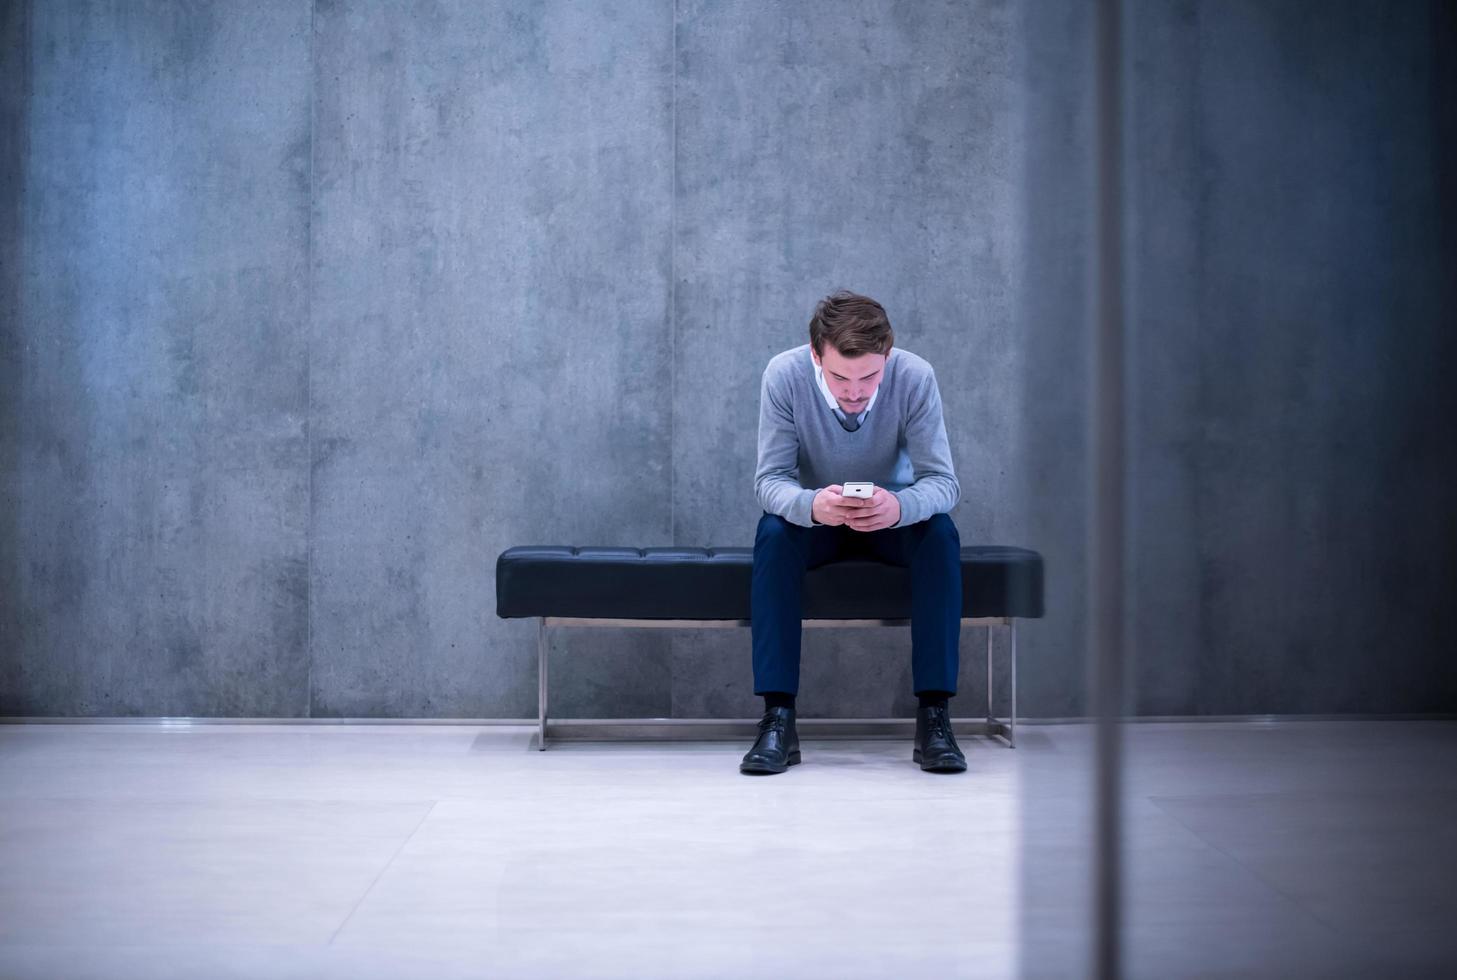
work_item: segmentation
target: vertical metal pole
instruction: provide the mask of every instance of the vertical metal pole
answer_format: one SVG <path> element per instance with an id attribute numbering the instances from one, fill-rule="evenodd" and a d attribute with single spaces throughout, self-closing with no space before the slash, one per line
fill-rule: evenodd
<path id="1" fill-rule="evenodd" d="M 544 751 L 546 746 L 547 682 L 548 660 L 548 645 L 546 625 L 544 617 L 539 620 L 538 645 L 538 668 L 539 680 L 538 703 L 539 738 L 539 750 Z"/>
<path id="2" fill-rule="evenodd" d="M 1092 701 L 1095 711 L 1095 801 L 1093 852 L 1093 943 L 1090 976 L 1105 980 L 1122 976 L 1121 715 L 1123 698 L 1124 394 L 1123 195 L 1123 100 L 1122 0 L 1098 0 L 1095 16 L 1096 207 L 1093 354 L 1090 409 L 1092 477 L 1090 509 L 1088 646 Z"/>
<path id="3" fill-rule="evenodd" d="M 1010 715 L 1008 741 L 1010 747 L 1015 748 L 1015 737 L 1017 694 L 1017 643 L 1016 620 L 1012 618 L 1010 626 L 1010 658 L 1011 684 Z"/>
<path id="4" fill-rule="evenodd" d="M 995 721 L 993 706 L 993 628 L 989 624 L 986 628 L 986 633 L 987 709 L 986 717 L 989 724 Z"/>

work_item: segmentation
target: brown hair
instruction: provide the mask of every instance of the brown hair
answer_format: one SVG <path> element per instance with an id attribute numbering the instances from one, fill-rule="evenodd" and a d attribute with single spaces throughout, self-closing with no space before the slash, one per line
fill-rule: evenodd
<path id="1" fill-rule="evenodd" d="M 867 354 L 887 354 L 893 346 L 894 334 L 884 309 L 879 303 L 868 297 L 841 289 L 819 301 L 809 324 L 810 341 L 817 355 L 823 356 L 825 342 L 831 344 L 841 355 L 852 358 Z"/>

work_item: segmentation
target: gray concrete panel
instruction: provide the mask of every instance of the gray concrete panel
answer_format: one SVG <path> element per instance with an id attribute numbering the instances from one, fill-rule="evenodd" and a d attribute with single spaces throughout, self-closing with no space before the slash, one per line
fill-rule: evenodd
<path id="1" fill-rule="evenodd" d="M 1200 116 L 1190 108 L 1200 87 L 1199 4 L 1193 0 L 1130 4 L 1128 38 L 1137 56 L 1130 64 L 1132 84 L 1125 107 L 1133 128 L 1127 147 L 1127 196 L 1132 219 L 1128 300 L 1128 520 L 1132 535 L 1128 555 L 1129 637 L 1138 656 L 1130 666 L 1131 709 L 1159 716 L 1193 712 L 1202 697 L 1198 682 L 1204 609 L 1199 601 L 1201 558 L 1198 543 L 1201 385 L 1200 342 L 1204 314 L 1198 300 L 1201 279 Z"/>
<path id="2" fill-rule="evenodd" d="M 675 539 L 680 545 L 749 544 L 760 512 L 752 494 L 760 375 L 771 355 L 804 342 L 815 302 L 840 286 L 874 296 L 886 307 L 900 345 L 927 358 L 936 368 L 964 502 L 955 513 L 964 536 L 986 538 L 1008 493 L 1006 453 L 1016 437 L 1018 350 L 1012 330 L 1015 161 L 1010 15 L 995 5 L 681 4 L 678 25 L 675 301 Z"/>
<path id="3" fill-rule="evenodd" d="M 19 522 L 21 474 L 20 352 L 26 340 L 21 301 L 24 240 L 21 222 L 23 212 L 29 77 L 29 2 L 0 6 L 0 50 L 7 53 L 0 61 L 0 596 L 18 597 L 21 591 L 23 563 Z M 16 691 L 20 688 L 22 656 L 22 612 L 19 601 L 0 601 L 0 691 Z"/>
<path id="4" fill-rule="evenodd" d="M 1200 126 L 1198 410 L 1186 423 L 1198 441 L 1195 540 L 1200 563 L 1199 644 L 1198 674 L 1185 710 L 1211 712 L 1451 710 L 1457 702 L 1457 673 L 1450 656 L 1457 634 L 1449 593 L 1457 557 L 1450 420 L 1457 415 L 1457 393 L 1447 380 L 1454 358 L 1451 246 L 1443 263 L 1438 181 L 1457 164 L 1432 122 L 1442 112 L 1438 82 L 1452 76 L 1450 23 L 1443 52 L 1427 35 L 1434 11 L 1419 3 L 1386 7 L 1206 4 L 1197 19 L 1201 83 L 1191 104 Z"/>
<path id="5" fill-rule="evenodd" d="M 494 562 L 500 551 L 517 544 L 664 545 L 671 542 L 669 506 L 671 351 L 668 316 L 671 209 L 671 4 L 585 5 L 565 3 L 439 4 L 427 9 L 384 3 L 333 3 L 318 7 L 315 40 L 316 127 L 312 375 L 313 459 L 312 707 L 315 715 L 524 716 L 535 715 L 535 633 L 494 617 Z M 668 712 L 666 688 L 654 706 L 642 702 L 643 677 L 668 674 L 667 641 L 613 631 L 575 631 L 558 639 L 572 668 L 608 663 L 584 713 Z M 573 676 L 562 674 L 559 687 L 570 706 Z"/>
<path id="6" fill-rule="evenodd" d="M 1086 295 L 1091 230 L 1092 7 L 1080 4 L 1027 4 L 1018 8 L 1018 60 L 1023 142 L 1018 193 L 1021 257 L 1016 324 L 1023 348 L 1020 389 L 1022 459 L 1011 467 L 1018 481 L 1007 505 L 1020 509 L 1027 534 L 1019 543 L 1042 552 L 1046 565 L 1046 619 L 1027 622 L 1020 631 L 1024 670 L 1018 675 L 1022 711 L 1062 718 L 1084 714 L 1088 445 L 1088 309 Z"/>
<path id="7" fill-rule="evenodd" d="M 678 11 L 675 265 L 674 536 L 682 545 L 751 545 L 760 510 L 753 495 L 760 376 L 770 356 L 808 340 L 808 323 L 817 299 L 841 286 L 873 296 L 886 307 L 899 345 L 928 359 L 936 369 L 963 501 L 953 513 L 965 540 L 986 540 L 1020 530 L 1006 517 L 1019 450 L 1020 347 L 1014 322 L 1016 128 L 1010 11 L 997 5 L 680 4 Z M 804 640 L 803 711 L 808 715 L 878 716 L 912 711 L 908 631 L 812 631 Z M 752 688 L 747 636 L 715 640 L 703 668 L 738 692 Z M 674 692 L 674 705 L 721 703 L 720 689 L 696 690 L 702 675 L 694 669 Z M 733 648 L 731 666 L 715 662 L 725 644 Z"/>
<path id="8" fill-rule="evenodd" d="M 307 712 L 307 531 L 305 289 L 309 189 L 308 4 L 293 2 L 179 6 L 160 2 L 104 6 L 40 3 L 30 11 L 21 166 L 18 385 L 7 397 L 7 416 L 18 424 L 18 466 L 6 551 L 18 557 L 4 580 L 9 619 L 0 714 L 297 715 Z"/>

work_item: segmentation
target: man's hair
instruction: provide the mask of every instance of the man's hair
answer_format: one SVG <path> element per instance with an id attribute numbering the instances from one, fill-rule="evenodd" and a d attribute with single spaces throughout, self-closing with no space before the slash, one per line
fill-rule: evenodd
<path id="1" fill-rule="evenodd" d="M 894 334 L 885 311 L 879 303 L 868 297 L 844 290 L 840 290 L 820 301 L 817 305 L 809 325 L 810 341 L 817 355 L 823 357 L 825 344 L 829 343 L 843 356 L 852 358 L 867 354 L 887 354 L 893 346 Z"/>

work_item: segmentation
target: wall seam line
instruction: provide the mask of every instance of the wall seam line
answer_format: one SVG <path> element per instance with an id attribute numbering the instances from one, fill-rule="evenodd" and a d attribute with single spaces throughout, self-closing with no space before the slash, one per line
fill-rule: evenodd
<path id="1" fill-rule="evenodd" d="M 1204 265 L 1207 217 L 1212 186 L 1200 164 L 1206 123 L 1203 96 L 1204 69 L 1203 20 L 1199 2 L 1191 4 L 1193 23 L 1192 32 L 1193 54 L 1193 121 L 1190 154 L 1195 162 L 1195 191 L 1192 202 L 1193 240 L 1191 246 L 1194 273 L 1192 314 L 1196 363 L 1195 418 L 1207 420 L 1210 403 L 1208 370 L 1204 355 L 1204 318 L 1202 314 L 1206 281 Z M 1210 551 L 1204 529 L 1207 525 L 1206 516 L 1211 510 L 1203 474 L 1209 441 L 1202 430 L 1193 441 L 1193 459 L 1190 466 L 1193 489 L 1193 533 L 1196 556 L 1195 589 L 1202 598 L 1212 587 L 1207 555 Z M 1204 602 L 1194 603 L 1196 664 L 1193 678 L 1192 707 L 1196 710 L 1205 702 L 1209 686 L 1203 673 L 1206 654 L 1211 647 L 1210 625 L 1203 611 Z"/>
<path id="2" fill-rule="evenodd" d="M 678 0 L 671 0 L 671 52 L 670 75 L 671 106 L 670 115 L 670 233 L 669 240 L 670 262 L 670 293 L 668 317 L 670 340 L 670 383 L 668 468 L 670 484 L 669 519 L 669 544 L 675 547 L 678 543 L 676 524 L 676 385 L 677 363 L 676 270 L 677 235 L 676 230 L 676 209 L 677 197 L 676 170 L 678 151 L 677 116 L 677 82 Z M 675 641 L 670 635 L 667 640 L 668 716 L 675 716 L 674 708 L 676 683 L 673 673 Z"/>
<path id="3" fill-rule="evenodd" d="M 670 67 L 671 104 L 670 131 L 670 299 L 668 315 L 668 327 L 670 335 L 670 404 L 669 409 L 670 425 L 668 466 L 670 482 L 670 501 L 669 544 L 676 546 L 678 542 L 676 530 L 676 345 L 677 328 L 676 315 L 676 168 L 678 148 L 677 123 L 677 46 L 678 0 L 672 0 L 672 59 Z"/>
<path id="4" fill-rule="evenodd" d="M 305 591 L 307 683 L 304 708 L 306 717 L 313 718 L 314 696 L 313 684 L 314 650 L 312 641 L 313 595 L 314 490 L 313 483 L 314 459 L 312 445 L 313 412 L 312 395 L 312 358 L 314 278 L 313 274 L 315 183 L 314 164 L 316 145 L 317 73 L 315 43 L 316 0 L 310 0 L 309 37 L 308 49 L 309 55 L 309 151 L 307 197 L 308 214 L 307 221 L 305 281 L 306 313 L 304 326 L 305 343 L 306 414 L 305 419 L 307 480 L 306 485 L 306 576 Z"/>

